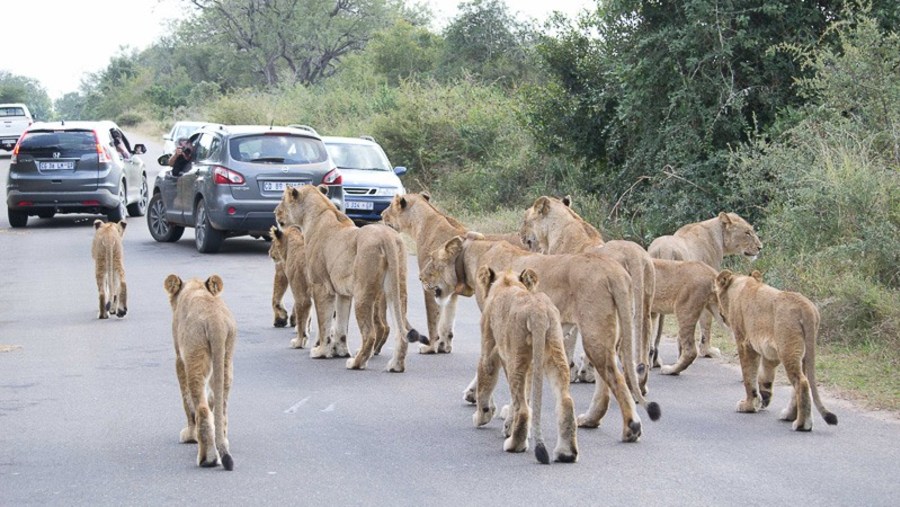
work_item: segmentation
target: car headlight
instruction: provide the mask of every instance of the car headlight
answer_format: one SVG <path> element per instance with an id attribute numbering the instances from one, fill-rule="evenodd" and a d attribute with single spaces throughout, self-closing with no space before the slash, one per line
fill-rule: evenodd
<path id="1" fill-rule="evenodd" d="M 404 192 L 402 188 L 392 187 L 385 188 L 377 188 L 374 196 L 393 196 L 397 194 L 403 194 Z"/>

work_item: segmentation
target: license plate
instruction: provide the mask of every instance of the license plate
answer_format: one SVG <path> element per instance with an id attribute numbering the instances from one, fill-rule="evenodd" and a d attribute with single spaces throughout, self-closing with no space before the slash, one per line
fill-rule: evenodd
<path id="1" fill-rule="evenodd" d="M 263 184 L 263 190 L 272 192 L 277 191 L 284 191 L 287 187 L 291 186 L 298 186 L 304 184 L 301 182 L 294 182 L 272 181 L 264 181 Z"/>
<path id="2" fill-rule="evenodd" d="M 373 210 L 373 203 L 368 201 L 345 201 L 345 209 L 368 210 Z"/>
<path id="3" fill-rule="evenodd" d="M 62 161 L 58 162 L 39 162 L 39 170 L 69 170 L 74 169 L 75 165 L 74 161 Z"/>

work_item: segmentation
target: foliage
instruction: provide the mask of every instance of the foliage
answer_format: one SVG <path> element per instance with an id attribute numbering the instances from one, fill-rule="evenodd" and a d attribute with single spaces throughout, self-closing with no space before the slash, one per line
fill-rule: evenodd
<path id="1" fill-rule="evenodd" d="M 807 294 L 820 304 L 823 317 L 823 340 L 857 343 L 875 339 L 900 346 L 900 148 L 900 35 L 880 33 L 876 19 L 853 16 L 833 29 L 839 45 L 835 49 L 826 45 L 810 49 L 794 46 L 782 47 L 812 71 L 810 77 L 796 81 L 801 94 L 810 98 L 810 104 L 790 112 L 796 124 L 772 142 L 759 141 L 734 153 L 731 176 L 743 199 L 759 207 L 765 217 L 760 226 L 767 248 L 763 265 L 770 283 Z"/>
<path id="2" fill-rule="evenodd" d="M 45 88 L 35 79 L 14 75 L 6 71 L 0 70 L 0 103 L 22 103 L 27 105 L 33 117 L 40 120 L 49 120 L 51 116 L 51 102 Z"/>

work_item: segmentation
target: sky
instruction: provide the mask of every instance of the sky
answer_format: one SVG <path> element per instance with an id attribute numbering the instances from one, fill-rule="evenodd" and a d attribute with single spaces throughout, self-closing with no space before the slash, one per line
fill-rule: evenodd
<path id="1" fill-rule="evenodd" d="M 65 93 L 77 91 L 84 75 L 104 70 L 112 57 L 125 47 L 143 50 L 166 33 L 184 0 L 14 0 L 3 4 L 3 25 L 0 31 L 5 42 L 0 62 L 0 70 L 37 80 L 47 91 L 52 101 L 62 97 Z M 506 0 L 510 12 L 541 21 L 555 10 L 571 15 L 595 5 L 595 0 Z M 437 19 L 450 19 L 456 14 L 459 0 L 420 0 L 430 5 Z"/>

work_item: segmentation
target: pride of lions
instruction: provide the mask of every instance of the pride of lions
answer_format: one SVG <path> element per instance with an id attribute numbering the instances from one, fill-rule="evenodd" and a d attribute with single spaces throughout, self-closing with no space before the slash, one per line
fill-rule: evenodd
<path id="1" fill-rule="evenodd" d="M 757 256 L 763 247 L 751 225 L 734 213 L 722 213 L 711 219 L 687 225 L 652 242 L 647 250 L 630 241 L 604 241 L 599 231 L 572 210 L 570 198 L 539 197 L 525 212 L 521 229 L 515 234 L 487 236 L 471 230 L 433 205 L 428 193 L 397 195 L 382 215 L 383 223 L 358 227 L 337 209 L 318 186 L 288 187 L 276 209 L 270 254 L 276 265 L 272 301 L 275 327 L 290 325 L 297 330 L 290 347 L 309 348 L 311 357 L 346 357 L 348 369 L 365 369 L 371 356 L 380 352 L 394 328 L 395 346 L 386 371 L 405 372 L 408 343 L 418 343 L 421 354 L 451 353 L 457 298 L 475 296 L 481 312 L 481 355 L 473 381 L 465 389 L 464 398 L 475 405 L 474 425 L 488 424 L 497 414 L 492 395 L 502 368 L 509 388 L 511 403 L 499 411 L 505 436 L 504 451 L 523 452 L 531 446 L 541 464 L 551 461 L 541 431 L 542 380 L 547 376 L 556 399 L 557 441 L 551 458 L 558 462 L 576 462 L 578 455 L 576 428 L 597 428 L 608 409 L 611 391 L 622 411 L 622 441 L 637 442 L 643 429 L 637 405 L 654 421 L 662 417 L 660 405 L 647 399 L 650 368 L 659 365 L 661 374 L 678 375 L 698 357 L 719 354 L 709 343 L 713 318 L 732 331 L 737 347 L 746 395 L 738 404 L 738 412 L 756 412 L 771 403 L 775 368 L 783 363 L 794 393 L 779 418 L 792 422 L 794 431 L 811 431 L 813 403 L 828 424 L 837 424 L 837 417 L 823 406 L 815 381 L 815 345 L 820 318 L 815 305 L 802 295 L 766 286 L 758 270 L 747 276 L 720 269 L 725 255 Z M 176 368 L 188 425 L 180 433 L 180 442 L 198 442 L 198 465 L 234 469 L 227 436 L 227 402 L 232 380 L 232 360 L 237 331 L 236 321 L 220 296 L 224 283 L 218 275 L 185 281 L 172 273 L 162 283 L 172 305 Z M 127 313 L 121 239 L 126 225 L 97 223 L 92 253 L 95 260 L 101 319 Z M 401 232 L 414 240 L 425 303 L 428 335 L 421 334 L 407 321 L 407 251 Z M 677 319 L 679 356 L 673 364 L 660 364 L 659 345 L 664 314 Z M 589 407 L 577 418 L 568 382 L 597 380 Z M 351 306 L 363 341 L 352 358 L 347 340 Z M 289 287 L 295 303 L 290 314 L 280 302 Z M 578 366 L 575 356 L 579 335 L 584 359 Z M 694 338 L 697 324 L 702 331 L 699 345 Z M 310 336 L 313 310 L 317 332 Z"/>

